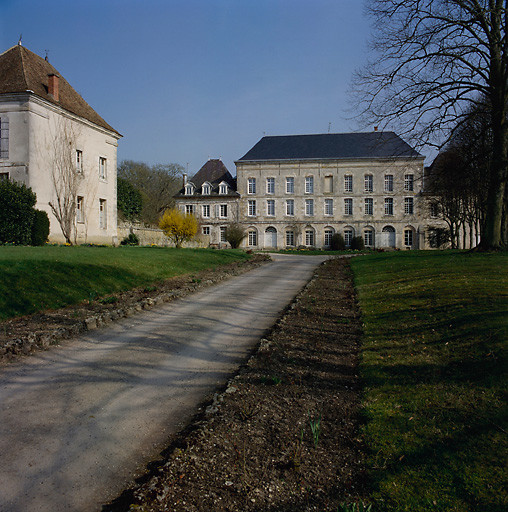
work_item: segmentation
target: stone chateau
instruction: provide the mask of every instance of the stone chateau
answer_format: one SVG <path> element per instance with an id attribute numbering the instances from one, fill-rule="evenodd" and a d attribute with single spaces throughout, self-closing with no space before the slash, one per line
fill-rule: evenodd
<path id="1" fill-rule="evenodd" d="M 301 246 L 323 248 L 329 247 L 334 233 L 341 233 L 349 246 L 354 236 L 362 236 L 366 247 L 379 248 L 417 249 L 426 247 L 425 214 L 422 196 L 424 158 L 393 132 L 376 132 L 365 133 L 265 136 L 236 163 L 236 180 L 220 160 L 209 160 L 189 181 L 185 175 L 183 187 L 175 197 L 177 204 L 183 211 L 196 215 L 201 223 L 202 236 L 207 238 L 210 244 L 220 246 L 226 244 L 226 227 L 232 223 L 239 223 L 248 233 L 242 245 L 247 248 L 260 249 L 292 248 Z"/>

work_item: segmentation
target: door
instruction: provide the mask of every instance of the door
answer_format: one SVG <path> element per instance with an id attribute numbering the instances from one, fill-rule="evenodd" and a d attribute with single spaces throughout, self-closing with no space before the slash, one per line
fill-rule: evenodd
<path id="1" fill-rule="evenodd" d="M 265 232 L 265 244 L 264 244 L 266 248 L 277 248 L 277 232 L 275 228 L 273 227 L 268 227 Z"/>

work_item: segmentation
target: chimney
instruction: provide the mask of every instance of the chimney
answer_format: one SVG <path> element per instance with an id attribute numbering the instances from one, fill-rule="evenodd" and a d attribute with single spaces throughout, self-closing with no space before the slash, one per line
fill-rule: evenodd
<path id="1" fill-rule="evenodd" d="M 185 173 L 183 173 L 183 185 L 184 187 L 187 183 L 187 174 Z"/>
<path id="2" fill-rule="evenodd" d="M 378 130 L 378 126 L 374 126 L 374 131 L 377 132 Z"/>
<path id="3" fill-rule="evenodd" d="M 48 77 L 48 93 L 53 97 L 55 101 L 59 102 L 59 76 L 55 74 L 49 74 Z"/>

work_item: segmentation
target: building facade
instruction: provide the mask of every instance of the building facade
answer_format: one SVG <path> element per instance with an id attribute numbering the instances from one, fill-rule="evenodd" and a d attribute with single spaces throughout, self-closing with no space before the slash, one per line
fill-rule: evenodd
<path id="1" fill-rule="evenodd" d="M 74 242 L 117 243 L 117 211 L 116 188 L 117 150 L 120 134 L 104 121 L 67 82 L 49 62 L 19 44 L 0 55 L 0 179 L 11 179 L 25 184 L 37 194 L 36 208 L 47 212 L 50 220 L 50 241 L 65 242 L 54 208 L 61 211 L 65 200 L 70 200 L 74 206 L 72 222 L 72 237 Z"/>
<path id="2" fill-rule="evenodd" d="M 342 234 L 348 247 L 355 236 L 361 236 L 367 248 L 388 247 L 402 249 L 422 249 L 425 244 L 422 203 L 423 157 L 392 132 L 362 133 L 263 137 L 245 156 L 236 161 L 240 221 L 247 231 L 244 246 L 259 249 L 305 247 L 329 248 L 334 233 Z"/>

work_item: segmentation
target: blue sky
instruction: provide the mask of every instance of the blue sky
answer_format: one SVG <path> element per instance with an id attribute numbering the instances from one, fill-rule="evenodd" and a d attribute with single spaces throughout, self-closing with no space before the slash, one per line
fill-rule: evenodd
<path id="1" fill-rule="evenodd" d="M 365 62 L 370 27 L 360 0 L 0 0 L 0 53 L 16 44 L 20 35 L 24 46 L 42 56 L 48 51 L 50 61 L 96 111 L 124 136 L 120 141 L 118 157 L 152 163 L 176 162 L 188 168 L 189 174 L 194 174 L 208 159 L 221 157 L 230 171 L 235 174 L 234 160 L 243 156 L 263 135 L 326 133 L 331 122 L 331 132 L 357 131 L 360 127 L 350 117 L 348 92 L 353 71 Z"/>

